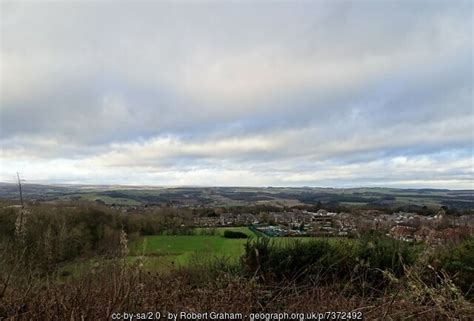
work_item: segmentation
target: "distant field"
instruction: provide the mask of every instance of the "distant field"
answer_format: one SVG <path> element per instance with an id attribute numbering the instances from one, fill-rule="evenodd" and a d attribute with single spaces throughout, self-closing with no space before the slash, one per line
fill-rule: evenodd
<path id="1" fill-rule="evenodd" d="M 95 201 L 100 200 L 104 202 L 105 204 L 110 205 L 114 204 L 119 205 L 130 205 L 128 206 L 140 205 L 141 203 L 132 199 L 124 198 L 116 198 L 104 195 L 96 194 L 87 194 L 77 196 L 84 200 L 91 201 Z"/>
<path id="2" fill-rule="evenodd" d="M 443 205 L 460 209 L 473 209 L 474 190 L 418 189 L 370 188 L 354 188 L 348 189 L 303 187 L 299 188 L 283 188 L 205 187 L 161 187 L 141 186 L 131 187 L 112 185 L 108 186 L 98 185 L 51 185 L 23 184 L 23 197 L 27 200 L 53 201 L 58 200 L 84 200 L 91 201 L 100 200 L 107 204 L 132 205 L 177 205 L 191 207 L 204 205 L 210 207 L 222 207 L 256 205 L 291 206 L 305 204 L 310 205 L 330 203 L 337 203 L 350 206 L 365 205 L 389 205 L 393 207 L 406 205 L 429 206 L 437 207 Z M 16 184 L 0 182 L 0 198 L 18 200 L 18 188 Z"/>

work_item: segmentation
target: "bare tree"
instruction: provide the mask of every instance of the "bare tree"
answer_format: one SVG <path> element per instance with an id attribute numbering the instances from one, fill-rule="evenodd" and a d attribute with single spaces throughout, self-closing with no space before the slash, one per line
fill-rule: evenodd
<path id="1" fill-rule="evenodd" d="M 23 235 L 25 231 L 24 229 L 25 223 L 25 210 L 23 198 L 22 193 L 22 189 L 20 175 L 17 171 L 17 175 L 18 183 L 20 197 L 21 207 L 20 213 L 15 223 L 15 233 L 18 238 L 22 239 Z"/>
<path id="2" fill-rule="evenodd" d="M 17 175 L 19 190 L 20 197 L 21 207 L 23 210 L 24 206 L 22 194 L 22 189 L 20 175 L 17 171 Z"/>

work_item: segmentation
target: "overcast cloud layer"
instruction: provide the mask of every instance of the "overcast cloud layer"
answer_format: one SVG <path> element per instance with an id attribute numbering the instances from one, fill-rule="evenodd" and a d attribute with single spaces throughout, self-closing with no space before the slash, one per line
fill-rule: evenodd
<path id="1" fill-rule="evenodd" d="M 17 170 L 30 182 L 118 184 L 278 186 L 373 186 L 474 188 L 473 25 L 472 1 L 318 2 L 312 3 L 201 3 L 97 2 L 1 3 L 0 181 L 12 181 Z"/>

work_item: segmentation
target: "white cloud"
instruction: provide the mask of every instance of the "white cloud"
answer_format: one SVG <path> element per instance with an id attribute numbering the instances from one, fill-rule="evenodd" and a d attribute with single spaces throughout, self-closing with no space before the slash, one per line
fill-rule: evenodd
<path id="1" fill-rule="evenodd" d="M 469 3 L 429 3 L 418 1 L 395 3 L 367 2 L 360 4 L 326 2 L 291 4 L 264 3 L 197 3 L 193 4 L 96 2 L 90 3 L 1 3 L 0 102 L 0 179 L 8 179 L 11 172 L 26 171 L 31 179 L 40 181 L 115 182 L 130 183 L 238 185 L 341 184 L 419 185 L 461 187 L 472 178 L 472 167 L 453 162 L 453 155 L 462 155 L 462 162 L 472 161 L 474 113 L 472 109 L 472 8 Z"/>

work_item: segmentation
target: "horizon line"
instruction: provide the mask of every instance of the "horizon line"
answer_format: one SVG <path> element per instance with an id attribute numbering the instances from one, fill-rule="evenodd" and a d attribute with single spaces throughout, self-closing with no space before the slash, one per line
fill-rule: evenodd
<path id="1" fill-rule="evenodd" d="M 83 183 L 46 183 L 26 182 L 21 185 L 31 185 L 54 186 L 64 187 L 68 186 L 97 187 L 105 187 L 146 188 L 276 188 L 280 189 L 287 188 L 328 189 L 340 189 L 338 190 L 347 189 L 387 189 L 410 190 L 438 190 L 461 191 L 474 191 L 474 188 L 470 189 L 463 188 L 457 189 L 425 187 L 400 187 L 378 186 L 366 186 L 362 185 L 358 186 L 332 187 L 305 185 L 293 185 L 285 186 L 277 185 L 257 186 L 235 185 L 168 185 L 132 184 L 99 184 L 89 183 L 91 184 Z M 0 181 L 0 184 L 4 184 L 17 185 L 17 182 L 10 182 Z"/>

